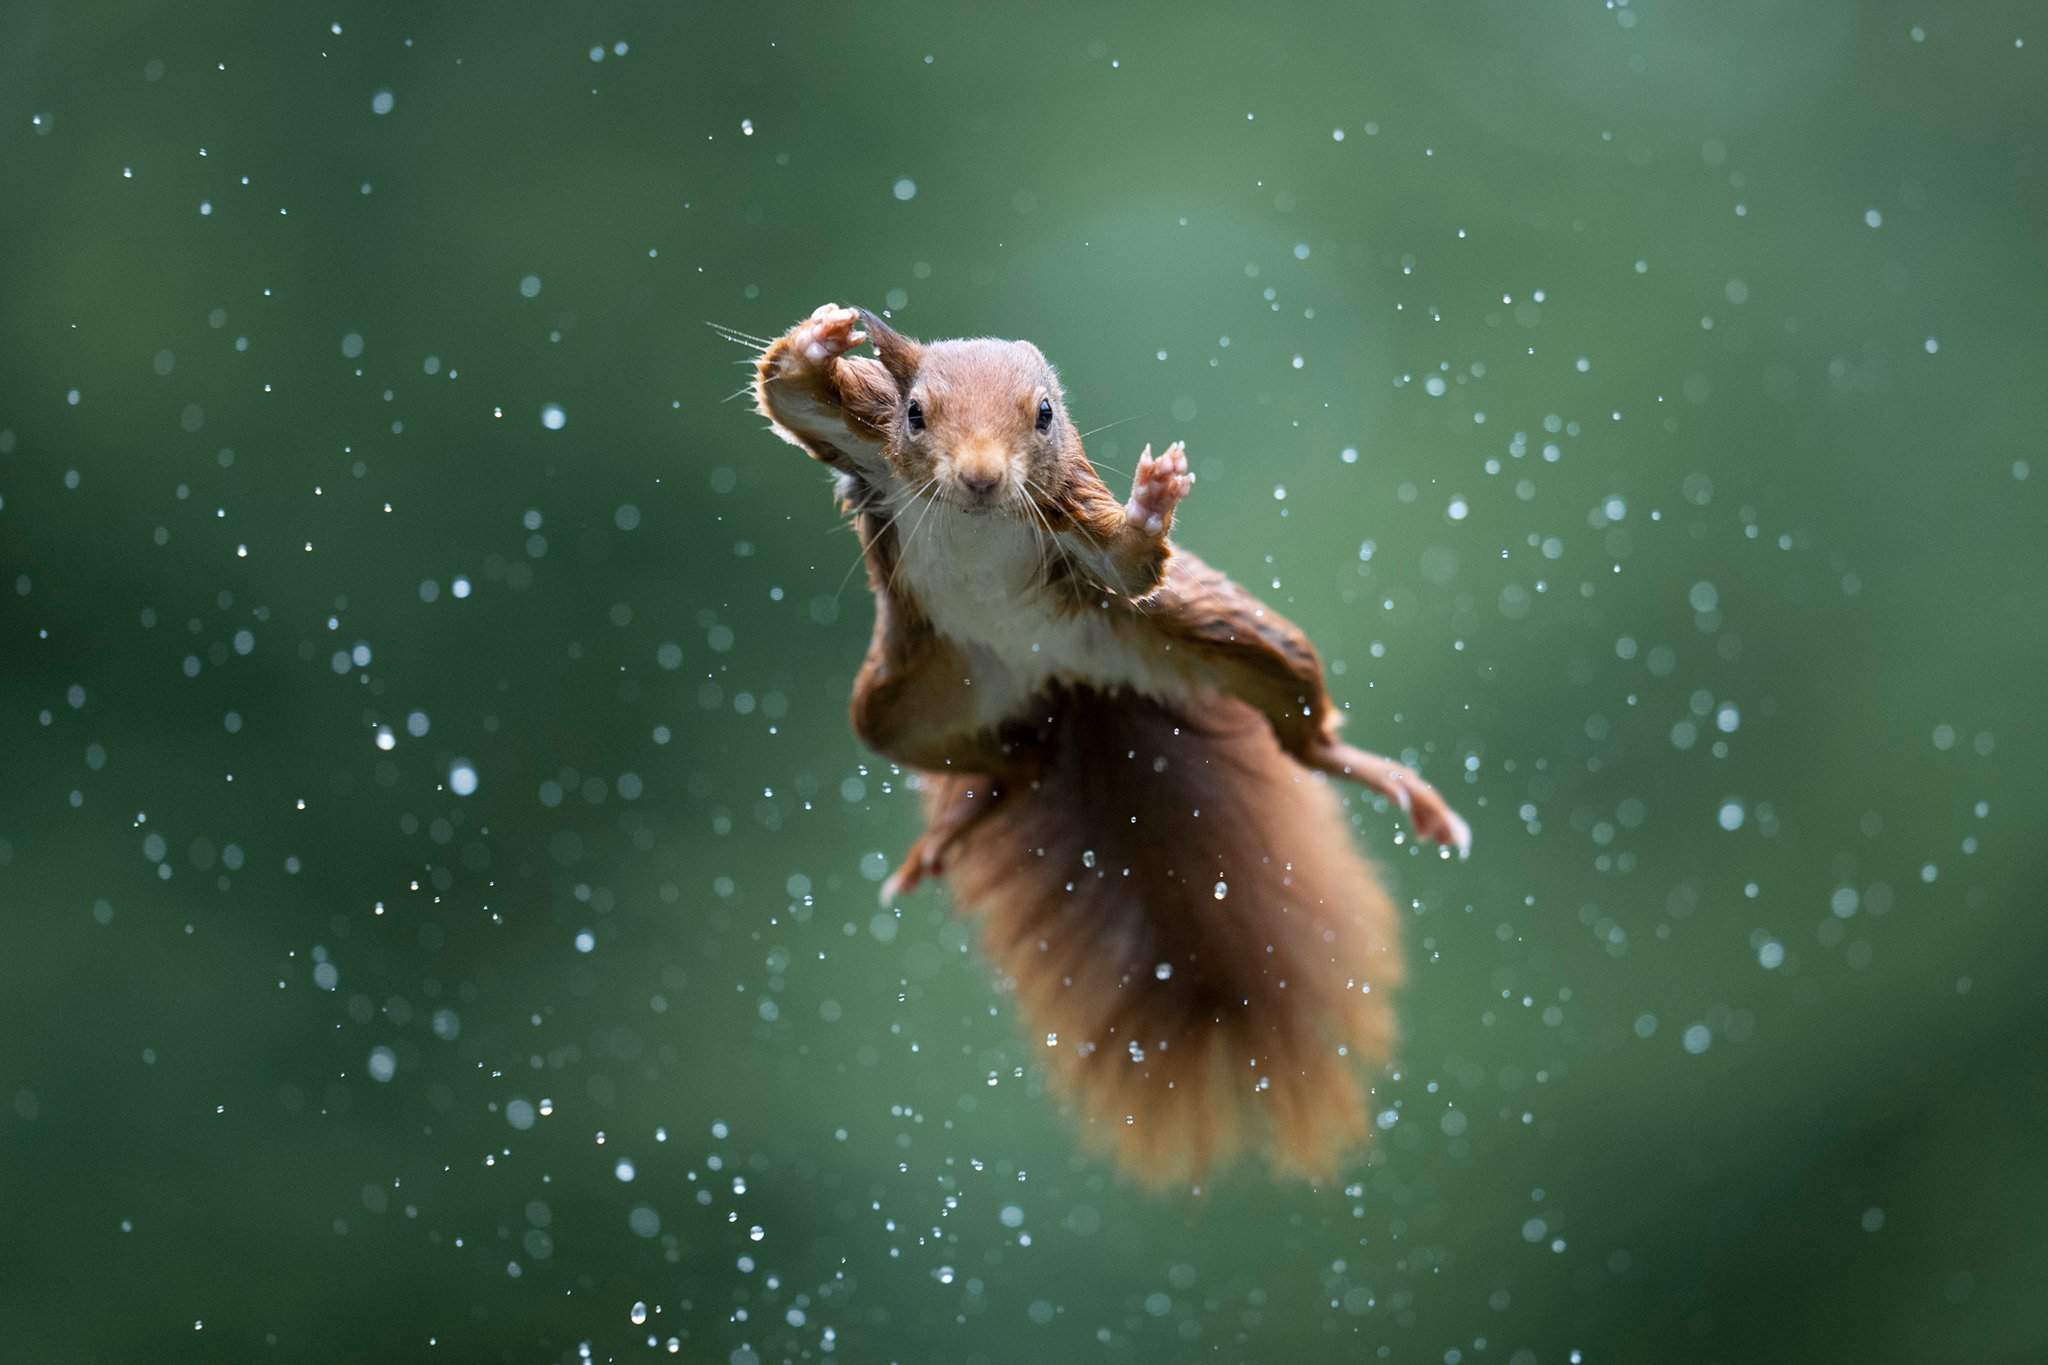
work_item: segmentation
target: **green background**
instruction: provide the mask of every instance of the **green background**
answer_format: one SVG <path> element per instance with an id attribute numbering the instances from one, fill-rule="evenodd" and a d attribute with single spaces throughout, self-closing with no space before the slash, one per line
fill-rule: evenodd
<path id="1" fill-rule="evenodd" d="M 2048 1354 L 2048 1011 L 2043 829 L 2048 26 L 2032 4 L 1750 3 L 1031 6 L 12 4 L 0 34 L 0 1355 L 19 1360 L 608 1360 L 1099 1361 L 2018 1361 Z M 1097 460 L 1126 471 L 1141 443 L 1185 438 L 1200 476 L 1179 535 L 1304 624 L 1325 650 L 1356 741 L 1418 762 L 1474 823 L 1469 864 L 1422 855 L 1364 801 L 1353 815 L 1406 907 L 1402 1060 L 1376 1091 L 1382 1134 L 1331 1189 L 1231 1171 L 1197 1196 L 1145 1197 L 1084 1154 L 942 891 L 878 916 L 875 883 L 915 830 L 912 801 L 849 735 L 843 707 L 870 610 L 823 476 L 729 396 L 747 358 L 705 321 L 770 335 L 827 299 L 890 307 L 907 332 L 1029 336 L 1062 367 Z"/>

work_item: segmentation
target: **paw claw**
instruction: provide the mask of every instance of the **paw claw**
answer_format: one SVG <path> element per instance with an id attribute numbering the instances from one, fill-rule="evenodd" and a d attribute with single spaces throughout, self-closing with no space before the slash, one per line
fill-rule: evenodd
<path id="1" fill-rule="evenodd" d="M 1192 487 L 1195 476 L 1188 470 L 1184 446 L 1176 441 L 1155 457 L 1148 444 L 1141 453 L 1134 473 L 1132 494 L 1126 508 L 1127 516 L 1150 534 L 1163 534 L 1171 522 L 1174 509 Z"/>
<path id="2" fill-rule="evenodd" d="M 829 303 L 819 307 L 790 333 L 788 353 L 796 368 L 819 368 L 866 341 L 866 335 L 858 330 L 859 315 L 857 310 Z"/>
<path id="3" fill-rule="evenodd" d="M 928 878 L 939 876 L 943 870 L 944 840 L 934 840 L 931 833 L 919 838 L 906 855 L 903 861 L 882 884 L 879 894 L 880 905 L 885 909 L 890 908 L 898 898 L 914 890 Z"/>
<path id="4" fill-rule="evenodd" d="M 1429 799 L 1420 812 L 1411 818 L 1417 835 L 1443 846 L 1447 853 L 1454 851 L 1461 861 L 1469 857 L 1472 843 L 1469 825 L 1432 790 Z"/>
<path id="5" fill-rule="evenodd" d="M 1454 848 L 1461 859 L 1469 856 L 1472 838 L 1469 827 L 1434 787 L 1412 770 L 1392 760 L 1354 749 L 1327 737 L 1309 751 L 1306 761 L 1322 771 L 1352 778 L 1400 806 L 1416 839 L 1443 844 L 1447 853 Z"/>

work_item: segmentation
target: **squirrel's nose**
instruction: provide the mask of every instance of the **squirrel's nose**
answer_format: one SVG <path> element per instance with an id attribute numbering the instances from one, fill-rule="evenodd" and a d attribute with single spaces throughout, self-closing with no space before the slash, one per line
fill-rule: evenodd
<path id="1" fill-rule="evenodd" d="M 1002 471 L 993 465 L 961 469 L 957 475 L 961 488 L 978 497 L 986 497 L 993 493 L 1002 481 Z"/>

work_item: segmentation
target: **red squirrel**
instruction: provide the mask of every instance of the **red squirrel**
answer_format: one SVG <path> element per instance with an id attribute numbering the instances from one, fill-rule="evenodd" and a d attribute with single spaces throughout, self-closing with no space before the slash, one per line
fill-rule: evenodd
<path id="1" fill-rule="evenodd" d="M 1360 853 L 1326 774 L 1351 778 L 1398 803 L 1419 836 L 1468 852 L 1470 831 L 1437 791 L 1404 765 L 1342 744 L 1317 652 L 1299 629 L 1170 539 L 1175 509 L 1196 481 L 1180 443 L 1139 456 L 1129 500 L 1116 499 L 1085 455 L 1051 364 L 1030 342 L 983 339 L 916 342 L 868 311 L 827 304 L 767 346 L 757 360 L 756 403 L 777 434 L 836 471 L 839 499 L 858 533 L 876 606 L 872 639 L 852 691 L 851 726 L 882 757 L 922 775 L 923 832 L 882 890 L 885 905 L 929 877 L 945 876 L 959 904 L 979 920 L 985 952 L 1013 990 L 1059 1090 L 1130 1173 L 1150 1185 L 1191 1178 L 1257 1144 L 1280 1172 L 1323 1178 L 1369 1133 L 1361 1071 L 1387 1061 L 1394 1031 L 1389 992 L 1402 978 L 1396 910 Z"/>

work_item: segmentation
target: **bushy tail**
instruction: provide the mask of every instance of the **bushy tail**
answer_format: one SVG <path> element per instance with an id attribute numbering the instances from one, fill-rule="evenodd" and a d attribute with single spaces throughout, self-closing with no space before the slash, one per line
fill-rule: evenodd
<path id="1" fill-rule="evenodd" d="M 1199 723 L 1158 702 L 1079 689 L 1057 695 L 1043 737 L 1046 767 L 1040 781 L 1005 791 L 946 854 L 946 875 L 959 902 L 980 920 L 986 953 L 1014 988 L 1020 1012 L 1060 1090 L 1133 1176 L 1152 1185 L 1187 1179 L 1260 1143 L 1277 1171 L 1321 1177 L 1369 1133 L 1362 1073 L 1386 1061 L 1394 1032 L 1389 990 L 1401 980 L 1395 908 L 1358 852 L 1330 783 L 1288 759 L 1257 712 L 1221 698 L 1203 704 Z"/>

